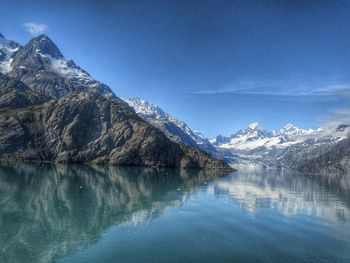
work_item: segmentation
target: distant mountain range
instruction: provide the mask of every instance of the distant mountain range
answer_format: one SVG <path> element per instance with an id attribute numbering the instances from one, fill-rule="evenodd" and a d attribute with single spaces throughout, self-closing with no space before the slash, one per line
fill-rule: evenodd
<path id="1" fill-rule="evenodd" d="M 184 144 L 174 143 L 160 130 L 138 116 L 130 106 L 115 95 L 108 86 L 96 80 L 71 60 L 66 59 L 58 48 L 48 36 L 41 35 L 31 40 L 23 46 L 0 35 L 0 158 L 4 160 L 19 160 L 105 163 L 123 165 L 174 166 L 188 168 L 213 168 L 228 169 L 229 167 L 223 162 L 210 157 L 207 153 Z"/>
<path id="2" fill-rule="evenodd" d="M 240 164 L 292 168 L 297 168 L 305 160 L 312 158 L 316 158 L 318 154 L 325 151 L 334 145 L 348 137 L 349 129 L 347 125 L 343 124 L 330 131 L 320 129 L 316 130 L 308 129 L 309 130 L 301 129 L 291 124 L 288 124 L 278 131 L 268 131 L 259 126 L 256 122 L 249 125 L 248 128 L 241 130 L 229 137 L 219 136 L 209 141 L 221 151 L 226 161 L 230 163 Z"/>
<path id="3" fill-rule="evenodd" d="M 273 167 L 288 168 L 301 170 L 307 172 L 331 171 L 339 173 L 345 172 L 349 170 L 346 165 L 339 165 L 348 161 L 334 161 L 333 168 L 328 168 L 332 163 L 323 164 L 322 169 L 320 163 L 316 168 L 312 164 L 319 163 L 318 158 L 328 158 L 328 152 L 335 152 L 338 148 L 347 149 L 343 146 L 347 141 L 348 135 L 350 130 L 348 124 L 340 124 L 332 130 L 312 129 L 301 129 L 291 124 L 287 124 L 278 131 L 269 131 L 262 128 L 257 122 L 251 123 L 247 128 L 242 129 L 230 136 L 225 136 L 219 135 L 212 139 L 206 139 L 201 133 L 194 131 L 184 122 L 180 121 L 157 106 L 140 98 L 124 99 L 132 107 L 139 116 L 164 132 L 170 140 L 181 143 L 206 151 L 213 156 L 221 158 L 235 167 L 248 166 Z M 345 159 L 350 155 L 343 149 Z M 338 153 L 338 158 L 342 157 Z"/>
<path id="4" fill-rule="evenodd" d="M 219 136 L 210 141 L 215 145 L 225 149 L 244 150 L 252 150 L 258 148 L 263 147 L 267 149 L 274 147 L 285 147 L 300 141 L 300 138 L 306 135 L 315 135 L 319 132 L 311 129 L 308 130 L 300 129 L 291 124 L 288 124 L 278 131 L 269 131 L 261 128 L 256 121 L 248 126 L 248 128 L 240 130 L 231 136 L 227 137 Z"/>

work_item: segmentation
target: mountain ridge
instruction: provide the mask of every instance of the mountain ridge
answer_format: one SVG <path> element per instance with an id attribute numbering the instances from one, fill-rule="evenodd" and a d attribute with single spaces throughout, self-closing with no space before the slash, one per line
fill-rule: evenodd
<path id="1" fill-rule="evenodd" d="M 156 105 L 142 99 L 134 97 L 130 99 L 124 99 L 135 111 L 139 116 L 161 130 L 169 139 L 177 143 L 182 143 L 201 150 L 205 151 L 213 156 L 218 157 L 218 152 L 214 146 L 200 133 L 191 129 L 185 122 L 179 120 L 170 114 L 164 112 L 161 108 Z"/>
<path id="2" fill-rule="evenodd" d="M 79 67 L 71 60 L 66 60 L 53 41 L 45 35 L 40 35 L 10 54 L 11 42 L 5 39 L 1 41 L 0 51 L 6 52 L 6 67 L 10 66 L 4 75 L 0 73 L 0 160 L 12 160 L 74 162 L 88 162 L 104 164 L 150 166 L 161 167 L 166 166 L 188 168 L 220 169 L 231 170 L 229 166 L 222 161 L 214 159 L 204 152 L 185 145 L 177 144 L 170 140 L 157 128 L 140 118 L 128 104 L 116 96 L 108 86 L 94 79 L 85 71 Z M 4 64 L 0 64 L 0 68 L 4 68 Z"/>
<path id="3" fill-rule="evenodd" d="M 42 94 L 57 98 L 71 92 L 76 92 L 90 90 L 94 90 L 104 96 L 111 98 L 117 97 L 112 90 L 106 85 L 94 79 L 84 70 L 79 67 L 71 60 L 66 59 L 58 48 L 50 38 L 46 35 L 41 35 L 32 39 L 24 46 L 20 46 L 14 57 L 6 63 L 10 63 L 5 73 L 12 77 L 22 81 L 32 89 Z"/>

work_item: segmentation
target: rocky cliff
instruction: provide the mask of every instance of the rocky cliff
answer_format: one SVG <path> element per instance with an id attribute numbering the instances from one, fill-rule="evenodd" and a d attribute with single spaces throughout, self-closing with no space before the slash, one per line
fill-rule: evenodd
<path id="1" fill-rule="evenodd" d="M 9 109 L 3 109 L 0 113 L 0 155 L 2 159 L 13 160 L 53 161 L 68 162 L 82 162 L 105 163 L 123 165 L 168 166 L 191 168 L 216 168 L 225 169 L 229 167 L 224 163 L 213 159 L 204 152 L 171 142 L 161 131 L 144 121 L 123 101 L 119 99 L 108 99 L 95 92 L 86 92 L 72 93 L 55 100 L 51 100 L 46 103 L 23 108 Z"/>

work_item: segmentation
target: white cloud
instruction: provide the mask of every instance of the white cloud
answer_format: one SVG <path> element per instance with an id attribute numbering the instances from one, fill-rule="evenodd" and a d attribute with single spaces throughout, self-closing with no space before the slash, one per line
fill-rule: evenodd
<path id="1" fill-rule="evenodd" d="M 44 24 L 39 23 L 35 23 L 31 22 L 30 23 L 26 23 L 23 25 L 27 32 L 28 32 L 33 36 L 37 36 L 46 32 L 47 32 L 48 28 L 48 26 Z"/>

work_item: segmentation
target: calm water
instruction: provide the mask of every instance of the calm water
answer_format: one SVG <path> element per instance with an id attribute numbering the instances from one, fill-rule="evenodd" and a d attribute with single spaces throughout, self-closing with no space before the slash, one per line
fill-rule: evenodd
<path id="1" fill-rule="evenodd" d="M 294 173 L 261 170 L 236 172 L 229 174 L 218 172 L 162 170 L 135 168 L 94 167 L 82 165 L 4 165 L 0 165 L 0 262 L 30 263 L 51 262 L 63 263 L 96 262 L 253 262 L 350 262 L 350 182 L 334 178 L 320 179 Z"/>

